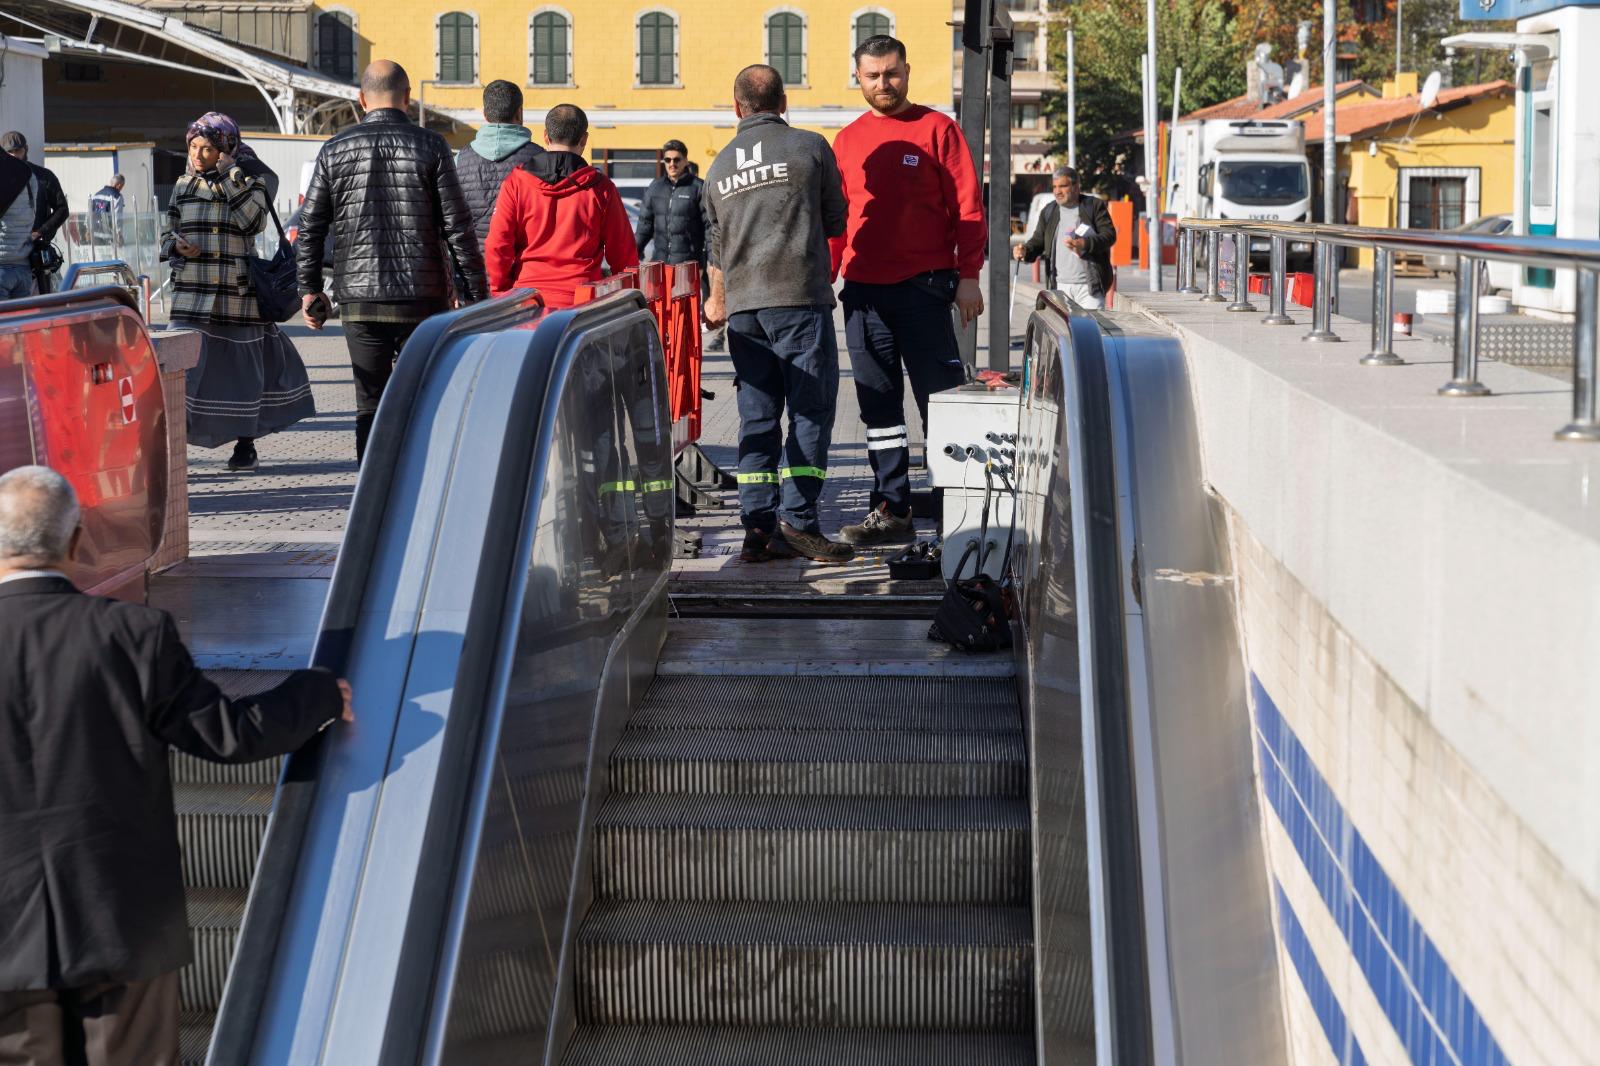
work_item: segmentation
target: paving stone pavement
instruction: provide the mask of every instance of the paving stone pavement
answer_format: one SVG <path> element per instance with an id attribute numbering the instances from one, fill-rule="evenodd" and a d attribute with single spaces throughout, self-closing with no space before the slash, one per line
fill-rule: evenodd
<path id="1" fill-rule="evenodd" d="M 316 416 L 258 441 L 259 469 L 253 474 L 230 473 L 225 467 L 231 448 L 189 448 L 191 554 L 198 557 L 281 551 L 325 550 L 340 540 L 355 483 L 354 442 L 354 390 L 342 330 L 332 322 L 326 330 L 317 333 L 298 325 L 283 326 L 306 363 L 317 407 Z M 840 352 L 841 380 L 828 479 L 822 499 L 822 523 L 828 533 L 859 519 L 867 509 L 872 482 L 839 310 L 835 316 Z M 701 443 L 709 458 L 730 471 L 736 467 L 738 423 L 731 359 L 724 353 L 707 352 L 701 381 L 716 397 L 705 401 Z M 726 509 L 679 522 L 702 533 L 704 540 L 703 558 L 696 565 L 679 567 L 685 577 L 723 570 L 740 542 L 736 494 L 728 492 Z M 907 384 L 907 424 L 919 446 L 922 431 Z M 813 568 L 797 561 L 793 566 L 803 572 L 838 573 L 837 568 Z M 767 564 L 764 570 L 780 581 L 778 570 L 789 564 Z M 1031 305 L 1031 292 L 1018 293 L 1018 308 Z M 865 561 L 879 564 L 883 553 L 876 553 Z"/>

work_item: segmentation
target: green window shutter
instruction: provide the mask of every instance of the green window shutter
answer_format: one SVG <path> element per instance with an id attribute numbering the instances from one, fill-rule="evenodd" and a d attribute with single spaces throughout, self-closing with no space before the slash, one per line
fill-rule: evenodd
<path id="1" fill-rule="evenodd" d="M 535 16 L 533 28 L 534 54 L 532 81 L 537 84 L 566 84 L 570 79 L 568 68 L 568 36 L 570 29 L 568 21 L 564 16 L 553 12 L 546 12 Z"/>
<path id="2" fill-rule="evenodd" d="M 451 12 L 441 16 L 439 22 L 438 61 L 438 77 L 440 81 L 450 83 L 472 83 L 475 75 L 474 32 L 471 16 L 458 12 Z"/>
<path id="3" fill-rule="evenodd" d="M 877 35 L 889 35 L 891 31 L 890 19 L 887 15 L 880 13 L 867 13 L 858 17 L 856 25 L 855 41 L 857 46 L 868 38 Z"/>
<path id="4" fill-rule="evenodd" d="M 640 84 L 655 85 L 670 85 L 675 83 L 675 28 L 669 15 L 657 12 L 641 15 L 638 26 L 638 76 Z"/>
<path id="5" fill-rule="evenodd" d="M 772 16 L 768 21 L 768 64 L 778 70 L 786 85 L 799 85 L 804 83 L 804 25 L 800 16 L 792 13 L 781 13 Z"/>

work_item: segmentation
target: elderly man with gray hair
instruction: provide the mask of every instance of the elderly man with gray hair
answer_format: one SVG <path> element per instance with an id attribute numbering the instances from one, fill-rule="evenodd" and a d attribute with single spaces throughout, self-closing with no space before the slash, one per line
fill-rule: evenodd
<path id="1" fill-rule="evenodd" d="M 179 971 L 190 958 L 177 828 L 168 769 L 168 747 L 217 762 L 245 762 L 293 752 L 334 720 L 351 718 L 349 685 L 326 671 L 303 669 L 261 695 L 230 700 L 196 667 L 168 614 L 148 607 L 80 594 L 64 572 L 81 533 L 77 500 L 66 479 L 46 467 L 25 465 L 0 476 L 0 753 L 0 1063 L 175 1066 L 179 1063 Z"/>
<path id="2" fill-rule="evenodd" d="M 1042 257 L 1046 261 L 1046 286 L 1062 290 L 1074 303 L 1087 310 L 1105 307 L 1105 298 L 1112 288 L 1114 275 L 1109 253 L 1116 240 L 1116 231 L 1105 202 L 1097 197 L 1082 193 L 1078 172 L 1068 165 L 1055 168 L 1052 179 L 1053 201 L 1041 209 L 1040 221 L 1027 243 L 1013 247 L 1015 259 L 1031 262 Z"/>

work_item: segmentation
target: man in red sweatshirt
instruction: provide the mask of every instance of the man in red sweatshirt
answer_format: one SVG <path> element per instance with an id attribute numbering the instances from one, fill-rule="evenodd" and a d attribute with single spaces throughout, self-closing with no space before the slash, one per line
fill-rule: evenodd
<path id="1" fill-rule="evenodd" d="M 602 260 L 615 272 L 638 266 L 639 260 L 631 224 L 614 183 L 582 159 L 589 135 L 586 113 L 573 104 L 559 104 L 547 112 L 544 128 L 547 151 L 524 162 L 508 174 L 501 189 L 484 248 L 490 291 L 495 297 L 513 288 L 537 288 L 548 307 L 571 307 L 579 286 L 602 277 Z"/>
<path id="2" fill-rule="evenodd" d="M 905 422 L 903 370 L 909 376 L 925 431 L 928 394 L 962 384 L 964 377 L 950 306 L 954 304 L 966 324 L 984 310 L 978 281 L 987 235 L 980 182 L 960 128 L 949 117 L 908 100 L 910 69 L 902 42 L 881 34 L 863 41 L 855 50 L 856 76 L 870 110 L 838 133 L 833 145 L 849 205 L 848 232 L 833 242 L 834 261 L 842 271 L 847 344 L 876 484 L 865 521 L 842 528 L 841 538 L 857 546 L 913 540 L 909 472 L 909 436 Z"/>

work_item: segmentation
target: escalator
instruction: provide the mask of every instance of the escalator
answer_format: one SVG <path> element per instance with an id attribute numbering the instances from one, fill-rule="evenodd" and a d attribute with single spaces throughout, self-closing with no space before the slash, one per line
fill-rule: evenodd
<path id="1" fill-rule="evenodd" d="M 658 333 L 637 294 L 623 293 L 552 314 L 517 296 L 430 320 L 408 346 L 380 409 L 312 659 L 351 677 L 360 701 L 356 726 L 332 730 L 276 770 L 174 764 L 198 962 L 184 976 L 186 1061 L 210 1033 L 210 1063 L 565 1063 L 583 1066 L 803 1063 L 1053 1064 L 1281 1061 L 1281 1022 L 1259 837 L 1249 841 L 1254 795 L 1232 678 L 1206 668 L 1226 647 L 1175 653 L 1200 624 L 1221 634 L 1216 587 L 1153 588 L 1147 567 L 1223 568 L 1216 526 L 1185 459 L 1181 362 L 1170 343 L 1044 301 L 1029 327 L 1029 372 L 1018 449 L 1020 607 L 1016 664 L 958 657 L 925 639 L 925 622 L 834 618 L 810 605 L 737 621 L 670 617 L 671 446 Z M 1198 857 L 1188 835 L 1222 810 L 1233 820 L 1206 838 L 1238 854 Z M 1157 513 L 1186 539 L 1144 530 L 1140 522 Z M 1233 902 L 1219 920 L 1197 909 L 1221 892 Z M 798 669 L 774 669 L 770 647 L 785 646 Z M 1152 471 L 1172 468 L 1185 486 L 1158 485 Z M 271 682 L 242 672 L 229 686 Z"/>

